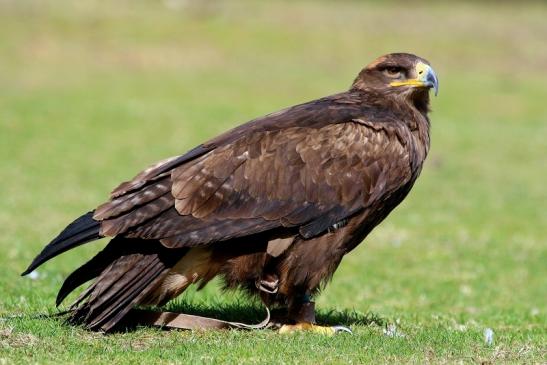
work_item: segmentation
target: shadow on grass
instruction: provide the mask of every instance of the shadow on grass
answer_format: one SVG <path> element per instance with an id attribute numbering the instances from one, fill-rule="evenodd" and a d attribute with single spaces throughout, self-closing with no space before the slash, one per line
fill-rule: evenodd
<path id="1" fill-rule="evenodd" d="M 234 302 L 199 303 L 183 301 L 174 301 L 161 309 L 155 307 L 145 308 L 152 311 L 167 311 L 187 314 L 211 318 L 232 322 L 239 322 L 249 324 L 254 324 L 263 321 L 266 315 L 265 308 L 259 303 L 255 301 L 238 300 Z M 384 327 L 388 321 L 379 315 L 371 312 L 363 313 L 358 311 L 346 309 L 342 310 L 334 309 L 319 309 L 316 313 L 317 324 L 329 326 L 338 325 L 350 326 L 353 325 L 366 326 L 373 325 Z M 66 312 L 58 312 L 54 313 L 25 315 L 2 316 L 2 320 L 19 319 L 48 319 L 63 322 L 68 326 L 70 325 L 65 322 L 68 317 Z M 136 323 L 128 323 L 123 321 L 111 332 L 114 333 L 132 331 L 141 326 Z M 274 308 L 271 311 L 272 318 L 281 318 L 285 312 L 283 309 Z"/>
<path id="2" fill-rule="evenodd" d="M 176 302 L 164 308 L 169 311 L 213 318 L 233 322 L 239 322 L 251 324 L 261 322 L 265 317 L 265 309 L 260 303 L 241 300 L 236 302 L 207 304 L 203 303 L 192 303 L 184 301 Z M 385 326 L 387 321 L 379 315 L 371 312 L 365 313 L 353 310 L 346 309 L 342 310 L 332 309 L 319 309 L 316 313 L 317 323 L 323 325 L 346 325 L 344 326 L 357 325 L 366 326 L 370 325 Z M 272 318 L 280 317 L 284 314 L 284 310 L 275 308 L 271 310 Z"/>

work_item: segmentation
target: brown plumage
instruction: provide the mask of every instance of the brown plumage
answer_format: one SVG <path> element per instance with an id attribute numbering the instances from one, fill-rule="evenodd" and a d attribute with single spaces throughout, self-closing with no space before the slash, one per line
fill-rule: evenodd
<path id="1" fill-rule="evenodd" d="M 73 222 L 40 253 L 24 274 L 28 273 L 49 259 L 73 247 L 105 236 L 114 237 L 103 251 L 68 277 L 58 295 L 57 305 L 75 288 L 90 280 L 95 280 L 73 305 L 72 321 L 92 329 L 108 331 L 134 306 L 148 304 L 161 305 L 183 292 L 191 284 L 203 285 L 219 274 L 229 288 L 241 287 L 260 296 L 268 304 L 276 303 L 288 307 L 290 313 L 296 311 L 304 298 L 316 292 L 322 283 L 331 277 L 344 255 L 350 251 L 405 198 L 418 176 L 429 148 L 428 89 L 437 86 L 437 79 L 427 61 L 410 54 L 398 53 L 381 57 L 362 70 L 348 91 L 291 107 L 248 122 L 197 147 L 186 154 L 159 162 L 112 191 L 110 200 Z"/>

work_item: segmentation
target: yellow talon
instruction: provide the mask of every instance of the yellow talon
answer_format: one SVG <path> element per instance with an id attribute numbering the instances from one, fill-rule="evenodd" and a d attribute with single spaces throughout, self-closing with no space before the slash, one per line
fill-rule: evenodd
<path id="1" fill-rule="evenodd" d="M 341 331 L 352 333 L 349 328 L 341 326 L 321 326 L 317 325 L 307 322 L 301 322 L 293 325 L 289 325 L 285 324 L 279 329 L 279 333 L 282 334 L 291 333 L 301 331 L 309 331 L 315 333 L 331 336 Z"/>

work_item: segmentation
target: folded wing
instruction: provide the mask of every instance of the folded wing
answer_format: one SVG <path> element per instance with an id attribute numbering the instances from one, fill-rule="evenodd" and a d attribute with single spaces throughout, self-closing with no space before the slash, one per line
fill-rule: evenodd
<path id="1" fill-rule="evenodd" d="M 321 126 L 296 126 L 275 130 L 261 130 L 246 134 L 228 143 L 212 148 L 202 147 L 202 154 L 167 171 L 160 164 L 156 168 L 159 172 L 143 174 L 115 191 L 111 200 L 97 209 L 93 218 L 101 221 L 101 234 L 107 236 L 121 235 L 134 238 L 159 239 L 166 247 L 185 247 L 202 245 L 279 228 L 295 229 L 306 239 L 322 233 L 335 223 L 386 197 L 409 180 L 411 176 L 408 147 L 403 143 L 405 130 L 392 123 L 373 128 L 360 118 Z M 172 163 L 175 159 L 169 159 L 164 164 Z"/>

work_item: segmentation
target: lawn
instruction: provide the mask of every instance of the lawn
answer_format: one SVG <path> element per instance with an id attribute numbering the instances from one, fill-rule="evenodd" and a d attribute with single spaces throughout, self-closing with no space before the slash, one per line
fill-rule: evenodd
<path id="1" fill-rule="evenodd" d="M 503 363 L 547 363 L 547 6 L 537 2 L 494 5 L 435 3 L 292 2 L 92 1 L 7 1 L 0 1 L 0 265 L 0 364 L 55 363 L 125 364 L 140 363 L 425 363 Z M 42 266 L 34 279 L 19 276 L 36 253 L 72 219 L 101 203 L 113 187 L 154 161 L 180 153 L 233 126 L 268 112 L 346 89 L 360 69 L 378 55 L 395 51 L 413 52 L 430 60 L 440 78 L 440 94 L 432 100 L 432 148 L 425 168 L 412 193 L 364 243 L 347 257 L 317 302 L 321 322 L 349 324 L 355 334 L 330 337 L 306 333 L 282 336 L 272 331 L 164 331 L 144 328 L 107 336 L 67 326 L 59 318 L 43 316 L 56 313 L 54 299 L 64 277 L 105 245 L 105 241 L 80 247 Z M 191 291 L 169 308 L 230 319 L 260 320 L 259 307 L 237 293 L 223 294 L 214 282 L 199 292 Z M 493 343 L 485 343 L 484 330 L 493 330 Z"/>

